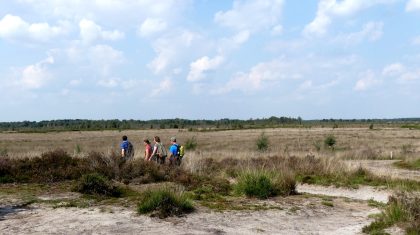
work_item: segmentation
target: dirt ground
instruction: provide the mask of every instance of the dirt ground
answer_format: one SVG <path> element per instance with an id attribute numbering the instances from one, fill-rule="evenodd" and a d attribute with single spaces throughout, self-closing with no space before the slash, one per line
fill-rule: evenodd
<path id="1" fill-rule="evenodd" d="M 360 234 L 362 227 L 370 223 L 372 219 L 368 218 L 368 214 L 379 213 L 378 209 L 368 206 L 366 202 L 341 198 L 331 198 L 327 200 L 333 205 L 324 205 L 322 197 L 315 197 L 303 195 L 272 199 L 266 202 L 278 206 L 278 209 L 260 210 L 255 211 L 247 210 L 216 212 L 200 206 L 197 211 L 184 217 L 169 218 L 163 220 L 146 216 L 138 216 L 132 208 L 112 207 L 95 207 L 82 209 L 78 208 L 53 208 L 44 204 L 33 204 L 28 207 L 18 208 L 10 207 L 0 207 L 0 234 L 7 234 Z"/>

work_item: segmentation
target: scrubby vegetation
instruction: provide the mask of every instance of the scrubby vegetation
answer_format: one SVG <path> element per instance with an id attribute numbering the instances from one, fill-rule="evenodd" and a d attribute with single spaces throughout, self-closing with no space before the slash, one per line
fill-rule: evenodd
<path id="1" fill-rule="evenodd" d="M 418 159 L 406 160 L 393 163 L 398 167 L 407 169 L 412 170 L 420 170 L 420 158 L 416 158 Z"/>
<path id="2" fill-rule="evenodd" d="M 272 171 L 260 170 L 251 170 L 239 174 L 238 181 L 237 185 L 235 187 L 235 191 L 240 194 L 244 194 L 249 197 L 256 197 L 261 199 L 265 199 L 269 197 L 280 195 L 287 196 L 295 193 L 296 186 L 296 182 L 293 176 L 289 173 L 281 173 Z"/>
<path id="3" fill-rule="evenodd" d="M 257 150 L 263 152 L 268 150 L 269 146 L 269 140 L 267 136 L 266 136 L 264 132 L 258 137 L 258 138 L 256 142 L 256 144 Z"/>
<path id="4" fill-rule="evenodd" d="M 187 198 L 185 194 L 170 189 L 164 188 L 162 189 L 148 191 L 144 194 L 144 198 L 142 200 L 138 205 L 138 213 L 143 214 L 148 213 L 152 213 L 152 216 L 156 216 L 160 218 L 165 218 L 169 216 L 179 216 L 185 213 L 189 213 L 195 210 L 190 199 Z"/>
<path id="5" fill-rule="evenodd" d="M 396 195 L 391 197 L 386 207 L 382 213 L 378 215 L 374 222 L 367 226 L 363 228 L 363 232 L 371 234 L 384 234 L 384 229 L 392 226 L 396 224 L 404 228 L 407 234 L 420 234 L 420 197 L 417 195 L 412 195 L 404 193 L 400 193 Z"/>
<path id="6" fill-rule="evenodd" d="M 87 194 L 99 196 L 107 196 L 118 197 L 122 195 L 122 191 L 119 187 L 112 185 L 112 183 L 105 177 L 101 175 L 96 173 L 92 173 L 92 174 L 83 175 L 79 181 L 75 189 L 78 192 L 85 194 Z"/>

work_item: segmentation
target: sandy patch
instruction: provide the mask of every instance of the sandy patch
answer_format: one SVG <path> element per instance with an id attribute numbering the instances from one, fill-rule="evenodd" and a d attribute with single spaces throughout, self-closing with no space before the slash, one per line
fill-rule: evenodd
<path id="1" fill-rule="evenodd" d="M 357 234 L 361 232 L 362 227 L 370 223 L 369 214 L 378 213 L 377 209 L 369 207 L 366 203 L 336 199 L 332 201 L 333 207 L 322 205 L 320 198 L 306 198 L 302 196 L 272 199 L 270 203 L 278 204 L 282 209 L 278 209 L 254 211 L 237 211 L 217 212 L 204 208 L 200 208 L 195 212 L 185 217 L 177 218 L 171 218 L 163 220 L 137 215 L 132 209 L 117 207 L 94 207 L 85 209 L 75 208 L 58 208 L 54 209 L 43 204 L 38 204 L 26 209 L 22 209 L 3 215 L 4 220 L 0 222 L 0 233 L 5 234 L 129 234 L 267 234 Z"/>
<path id="2" fill-rule="evenodd" d="M 393 193 L 390 191 L 377 189 L 373 187 L 367 186 L 361 186 L 357 189 L 339 188 L 332 186 L 327 187 L 323 186 L 316 185 L 302 184 L 298 184 L 297 187 L 297 191 L 301 193 L 317 194 L 338 197 L 344 197 L 352 199 L 367 200 L 371 199 L 383 203 L 387 203 L 389 196 Z"/>

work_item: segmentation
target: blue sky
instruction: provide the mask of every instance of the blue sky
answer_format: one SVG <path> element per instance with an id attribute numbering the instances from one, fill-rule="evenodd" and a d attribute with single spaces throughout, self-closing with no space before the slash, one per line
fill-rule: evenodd
<path id="1" fill-rule="evenodd" d="M 276 116 L 301 117 L 305 119 L 340 118 L 383 118 L 420 117 L 420 0 L 261 0 L 257 1 L 175 0 L 72 0 L 18 0 L 12 1 L 0 0 L 0 121 L 67 119 L 138 119 L 173 118 L 204 119 L 237 118 L 243 119 Z"/>

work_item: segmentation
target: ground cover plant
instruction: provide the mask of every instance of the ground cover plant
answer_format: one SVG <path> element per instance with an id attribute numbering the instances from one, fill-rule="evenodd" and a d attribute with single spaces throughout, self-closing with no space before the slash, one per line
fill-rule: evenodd
<path id="1" fill-rule="evenodd" d="M 194 211 L 194 207 L 191 200 L 187 196 L 181 192 L 177 192 L 173 190 L 166 188 L 154 190 L 147 191 L 144 195 L 144 197 L 138 205 L 138 213 L 142 214 L 151 213 L 152 216 L 156 216 L 160 218 L 165 218 L 171 216 L 179 216 Z"/>
<path id="2" fill-rule="evenodd" d="M 367 226 L 363 227 L 363 232 L 371 234 L 384 234 L 384 229 L 392 226 L 397 224 L 404 228 L 407 234 L 420 234 L 420 197 L 416 195 L 404 193 L 399 193 L 389 198 L 391 199 L 389 201 L 382 213 L 377 216 L 374 222 Z"/>
<path id="3" fill-rule="evenodd" d="M 87 174 L 82 176 L 79 180 L 75 188 L 75 191 L 85 194 L 88 194 L 98 196 L 105 196 L 118 197 L 122 195 L 122 189 L 114 185 L 105 177 L 97 173 L 93 173 L 91 174 Z"/>

